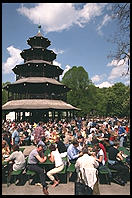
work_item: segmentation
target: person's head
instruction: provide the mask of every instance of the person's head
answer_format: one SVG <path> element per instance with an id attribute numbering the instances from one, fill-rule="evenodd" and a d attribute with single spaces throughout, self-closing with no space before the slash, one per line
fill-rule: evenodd
<path id="1" fill-rule="evenodd" d="M 121 126 L 121 121 L 118 120 L 117 123 L 118 126 Z"/>
<path id="2" fill-rule="evenodd" d="M 51 144 L 49 147 L 49 148 L 51 152 L 56 150 L 56 148 L 55 144 Z"/>
<path id="3" fill-rule="evenodd" d="M 40 151 L 41 151 L 45 148 L 44 147 L 42 144 L 38 144 L 37 146 L 37 150 Z"/>
<path id="4" fill-rule="evenodd" d="M 56 142 L 57 144 L 60 140 L 60 137 L 56 137 L 55 143 Z"/>
<path id="5" fill-rule="evenodd" d="M 84 141 L 84 137 L 81 135 L 79 136 L 78 137 L 78 142 L 83 142 Z"/>
<path id="6" fill-rule="evenodd" d="M 13 151 L 19 151 L 19 145 L 13 145 L 13 149 L 12 147 Z"/>
<path id="7" fill-rule="evenodd" d="M 83 155 L 84 154 L 88 154 L 88 148 L 87 147 L 83 147 L 82 150 Z"/>
<path id="8" fill-rule="evenodd" d="M 18 130 L 16 129 L 18 128 L 16 124 L 13 128 L 13 130 Z"/>
<path id="9" fill-rule="evenodd" d="M 6 141 L 4 140 L 2 140 L 2 147 L 3 149 L 6 145 Z"/>
<path id="10" fill-rule="evenodd" d="M 46 141 L 46 137 L 44 136 L 43 135 L 41 139 L 44 143 Z"/>
<path id="11" fill-rule="evenodd" d="M 79 142 L 77 140 L 73 140 L 72 145 L 73 143 L 74 147 L 78 147 L 79 146 Z"/>
<path id="12" fill-rule="evenodd" d="M 38 125 L 41 126 L 43 125 L 43 122 L 40 121 Z"/>
<path id="13" fill-rule="evenodd" d="M 113 146 L 117 147 L 118 148 L 120 144 L 120 142 L 116 140 L 115 139 Z"/>
<path id="14" fill-rule="evenodd" d="M 92 149 L 96 152 L 98 152 L 100 149 L 99 143 L 97 143 L 94 145 L 94 149 Z"/>

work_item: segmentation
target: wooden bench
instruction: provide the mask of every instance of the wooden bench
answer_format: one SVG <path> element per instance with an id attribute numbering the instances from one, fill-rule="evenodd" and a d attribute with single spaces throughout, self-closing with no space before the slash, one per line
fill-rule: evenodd
<path id="1" fill-rule="evenodd" d="M 12 171 L 10 175 L 11 176 L 7 175 L 7 187 L 9 187 L 12 175 L 14 178 L 15 176 L 15 181 L 18 177 L 19 175 L 19 182 L 21 180 L 21 176 L 24 170 L 25 169 L 23 169 L 16 171 Z"/>
<path id="2" fill-rule="evenodd" d="M 67 183 L 67 166 L 64 166 L 63 170 L 57 174 L 60 176 L 62 184 L 63 183 Z"/>
<path id="3" fill-rule="evenodd" d="M 31 182 L 30 181 L 31 177 L 32 177 L 37 174 L 36 173 L 35 171 L 28 170 L 27 169 L 26 174 L 28 178 L 28 182 L 30 186 Z"/>
<path id="4" fill-rule="evenodd" d="M 69 165 L 67 169 L 67 173 L 71 173 L 71 176 L 69 177 L 69 181 L 73 181 L 74 183 L 76 176 L 76 171 L 75 164 L 71 164 L 73 163 L 69 164 Z"/>
<path id="5" fill-rule="evenodd" d="M 68 172 L 73 172 L 71 173 L 75 172 L 76 168 L 75 170 L 75 164 L 72 164 L 72 163 L 68 166 L 67 171 Z"/>
<path id="6" fill-rule="evenodd" d="M 102 176 L 105 176 L 106 183 L 110 185 L 111 184 L 110 178 L 109 178 L 109 170 L 111 172 L 110 169 L 107 166 L 105 166 L 107 169 L 100 169 L 98 170 L 99 182 L 100 182 L 100 185 L 103 182 L 101 181 L 103 179 Z M 107 170 L 108 169 L 108 170 Z"/>

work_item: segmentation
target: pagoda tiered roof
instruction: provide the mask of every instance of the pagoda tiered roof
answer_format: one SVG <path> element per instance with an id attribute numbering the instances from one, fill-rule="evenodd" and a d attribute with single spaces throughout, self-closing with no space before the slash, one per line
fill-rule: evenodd
<path id="1" fill-rule="evenodd" d="M 50 46 L 51 43 L 48 39 L 48 38 L 43 37 L 41 33 L 39 31 L 38 34 L 36 36 L 32 37 L 30 37 L 27 41 L 28 44 L 32 47 L 37 47 L 48 48 L 46 47 Z"/>
<path id="2" fill-rule="evenodd" d="M 46 91 L 51 92 L 54 90 L 56 91 L 54 92 L 67 92 L 71 89 L 67 87 L 67 86 L 52 78 L 40 77 L 29 77 L 25 78 L 22 78 L 18 80 L 11 84 L 7 84 L 4 88 L 5 89 L 13 92 L 22 93 L 27 91 L 28 88 L 29 90 L 29 92 L 34 92 L 39 93 L 37 92 L 42 92 Z"/>
<path id="3" fill-rule="evenodd" d="M 41 109 L 54 110 L 52 109 L 59 110 L 80 110 L 80 109 L 73 106 L 61 100 L 57 100 L 41 99 L 25 99 L 21 100 L 15 100 L 9 101 L 5 104 L 2 106 L 3 110 L 19 110 L 23 109 L 28 110 L 36 109 L 40 109 L 43 110 Z"/>
<path id="4" fill-rule="evenodd" d="M 46 75 L 46 73 L 48 73 L 48 76 L 55 76 L 53 77 L 61 75 L 63 73 L 63 69 L 56 65 L 54 65 L 47 61 L 43 60 L 29 60 L 31 61 L 27 61 L 23 64 L 17 65 L 11 70 L 13 70 L 15 74 L 19 75 L 20 73 L 23 76 L 28 76 L 29 74 L 29 77 L 31 72 L 34 73 L 39 71 L 41 77 L 42 75 L 43 77 L 43 71 L 47 72 L 44 74 Z"/>
<path id="5" fill-rule="evenodd" d="M 55 58 L 56 60 L 56 54 L 51 50 L 46 49 L 42 48 L 38 48 L 34 47 L 36 48 L 25 49 L 20 53 L 21 57 L 25 60 L 24 61 L 34 60 L 32 59 L 37 60 L 35 59 L 50 61 L 50 62 L 53 61 Z"/>

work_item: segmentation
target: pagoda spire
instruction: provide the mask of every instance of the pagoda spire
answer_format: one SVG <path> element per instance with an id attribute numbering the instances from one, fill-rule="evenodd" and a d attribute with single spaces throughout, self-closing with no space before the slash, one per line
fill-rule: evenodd
<path id="1" fill-rule="evenodd" d="M 40 33 L 41 25 L 39 23 L 38 28 L 38 33 Z"/>

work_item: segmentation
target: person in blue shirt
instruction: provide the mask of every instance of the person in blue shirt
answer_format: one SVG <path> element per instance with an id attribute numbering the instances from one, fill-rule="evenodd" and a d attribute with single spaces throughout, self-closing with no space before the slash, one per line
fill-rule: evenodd
<path id="1" fill-rule="evenodd" d="M 82 152 L 81 152 L 76 148 L 80 145 L 79 144 L 77 140 L 74 140 L 69 146 L 67 150 L 67 155 L 70 162 L 70 163 L 74 163 L 75 164 L 77 159 L 79 159 L 77 158 L 83 155 Z"/>
<path id="2" fill-rule="evenodd" d="M 124 138 L 125 132 L 125 130 L 123 126 L 121 126 L 121 122 L 119 121 L 117 122 L 118 128 L 118 134 L 120 143 L 120 147 L 123 147 Z"/>
<path id="3" fill-rule="evenodd" d="M 14 126 L 13 132 L 12 135 L 12 145 L 15 145 L 13 144 L 18 145 L 19 145 L 20 140 L 19 133 L 17 129 L 17 126 Z"/>

